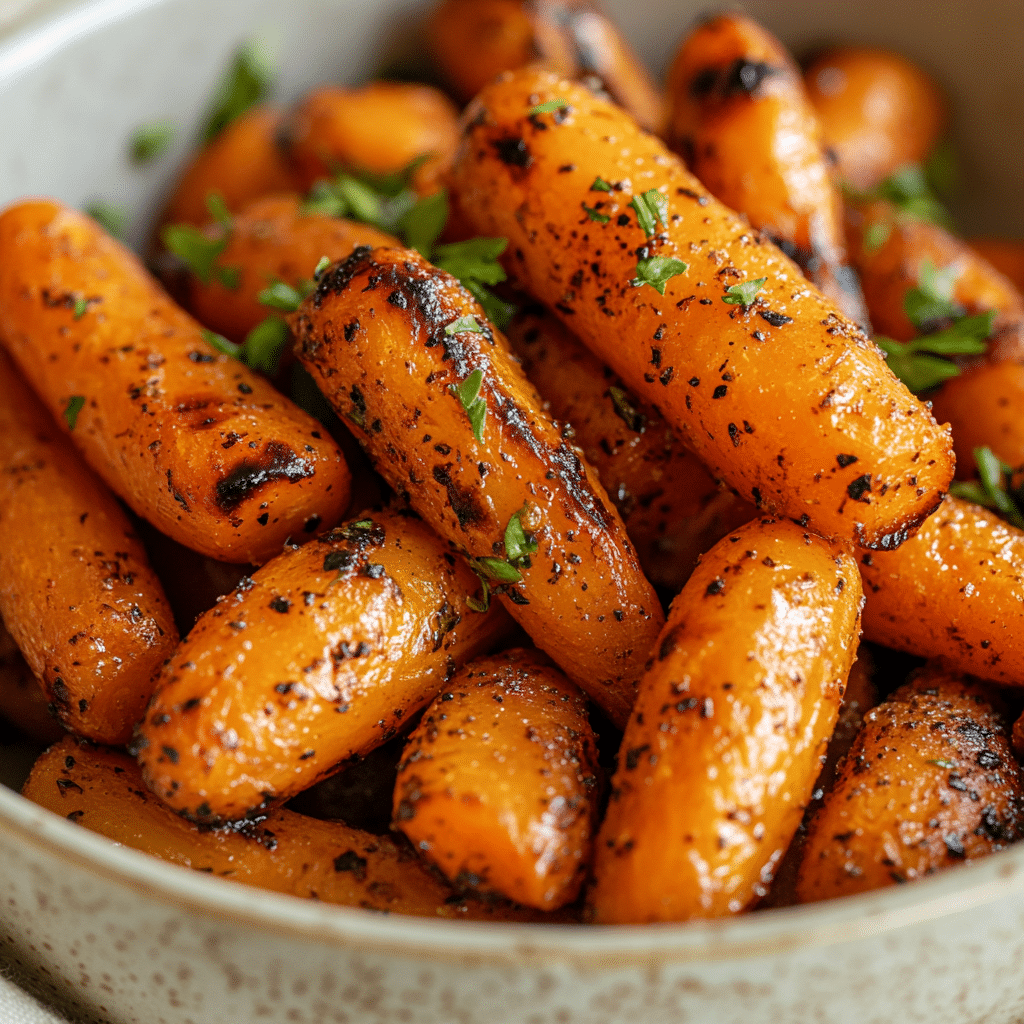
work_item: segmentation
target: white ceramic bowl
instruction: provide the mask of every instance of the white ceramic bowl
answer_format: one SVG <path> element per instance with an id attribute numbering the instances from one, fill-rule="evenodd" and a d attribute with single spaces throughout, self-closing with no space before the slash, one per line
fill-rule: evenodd
<path id="1" fill-rule="evenodd" d="M 1024 1020 L 1024 846 L 914 885 L 815 906 L 708 924 L 617 929 L 479 925 L 392 918 L 262 893 L 158 862 L 96 836 L 0 788 L 0 959 L 12 962 L 41 993 L 70 1007 L 85 1020 L 113 1024 L 225 1024 L 254 1021 L 306 1024 L 862 1024 L 889 1022 L 1008 1024 Z M 142 240 L 159 196 L 184 155 L 212 86 L 237 42 L 257 31 L 276 37 L 283 57 L 282 99 L 322 79 L 358 80 L 416 36 L 414 0 L 104 0 L 83 5 L 0 44 L 0 206 L 25 194 L 52 194 L 77 205 L 104 198 L 133 207 L 133 238 Z M 1018 0 L 985 4 L 905 0 L 896 6 L 768 0 L 746 4 L 796 49 L 835 39 L 884 43 L 900 49 L 932 70 L 954 96 L 956 140 L 965 154 L 965 200 L 959 220 L 970 231 L 1024 237 L 1024 24 Z M 671 0 L 607 3 L 657 69 L 663 66 L 698 5 Z M 184 127 L 172 156 L 141 172 L 126 162 L 125 141 L 134 126 L 159 118 L 174 118 Z"/>

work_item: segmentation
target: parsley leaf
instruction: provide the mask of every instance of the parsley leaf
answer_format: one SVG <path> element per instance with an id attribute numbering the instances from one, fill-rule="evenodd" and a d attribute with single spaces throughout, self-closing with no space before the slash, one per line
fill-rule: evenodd
<path id="1" fill-rule="evenodd" d="M 951 217 L 935 193 L 926 171 L 916 164 L 908 164 L 894 172 L 891 176 L 870 190 L 863 192 L 847 187 L 847 191 L 860 202 L 882 199 L 890 203 L 899 213 L 947 228 L 953 227 Z"/>
<path id="2" fill-rule="evenodd" d="M 483 334 L 486 333 L 474 316 L 466 316 L 458 319 L 446 327 L 445 332 L 448 337 L 463 332 Z"/>
<path id="3" fill-rule="evenodd" d="M 528 534 L 524 529 L 521 521 L 523 514 L 529 511 L 529 502 L 517 512 L 511 516 L 504 532 L 504 540 L 507 562 L 514 567 L 530 567 L 529 555 L 538 551 L 538 544 L 532 534 Z"/>
<path id="4" fill-rule="evenodd" d="M 631 281 L 632 285 L 637 287 L 648 284 L 661 294 L 665 295 L 666 285 L 671 278 L 684 274 L 688 269 L 688 264 L 675 258 L 663 257 L 658 256 L 639 260 L 637 266 L 637 277 Z"/>
<path id="5" fill-rule="evenodd" d="M 960 368 L 946 357 L 956 355 L 983 355 L 987 349 L 986 339 L 990 336 L 996 313 L 995 311 L 959 319 L 948 329 L 903 343 L 881 336 L 874 339 L 886 354 L 889 367 L 913 392 L 918 393 L 937 386 L 944 381 L 960 374 Z"/>
<path id="6" fill-rule="evenodd" d="M 878 221 L 868 225 L 863 232 L 863 246 L 865 253 L 870 255 L 878 252 L 890 238 L 892 231 L 892 224 L 887 221 Z"/>
<path id="7" fill-rule="evenodd" d="M 651 189 L 639 196 L 634 197 L 629 205 L 635 210 L 640 227 L 648 238 L 653 237 L 656 233 L 656 226 L 659 221 L 663 227 L 667 227 L 668 203 L 667 197 L 655 189 Z"/>
<path id="8" fill-rule="evenodd" d="M 320 278 L 325 270 L 331 265 L 332 261 L 330 257 L 325 255 L 321 257 L 314 269 L 313 280 L 318 282 Z"/>
<path id="9" fill-rule="evenodd" d="M 249 332 L 240 348 L 238 356 L 247 366 L 271 376 L 276 375 L 279 365 L 281 355 L 290 338 L 289 327 L 284 319 L 272 315 L 263 321 Z"/>
<path id="10" fill-rule="evenodd" d="M 411 208 L 405 216 L 401 225 L 403 237 L 408 247 L 417 250 L 424 258 L 429 259 L 434 246 L 443 231 L 448 219 L 450 210 L 447 190 L 442 190 L 437 193 L 420 200 Z"/>
<path id="11" fill-rule="evenodd" d="M 434 265 L 456 277 L 465 288 L 472 293 L 484 310 L 489 320 L 500 330 L 504 328 L 515 314 L 517 308 L 492 294 L 486 286 L 500 283 L 506 279 L 506 274 L 498 259 L 507 247 L 507 239 L 480 237 L 463 242 L 438 246 L 431 257 Z"/>
<path id="12" fill-rule="evenodd" d="M 223 228 L 230 229 L 233 223 L 233 218 L 222 195 L 215 191 L 208 194 L 205 201 L 206 206 L 210 214 L 216 222 Z"/>
<path id="13" fill-rule="evenodd" d="M 85 297 L 80 296 L 75 299 L 73 310 L 73 317 L 75 321 L 80 320 L 88 310 L 89 302 Z"/>
<path id="14" fill-rule="evenodd" d="M 72 396 L 69 400 L 63 414 L 65 420 L 70 430 L 75 429 L 80 412 L 84 408 L 86 401 L 85 396 Z"/>
<path id="15" fill-rule="evenodd" d="M 258 301 L 262 305 L 285 312 L 295 312 L 299 307 L 304 299 L 311 293 L 315 286 L 315 281 L 309 279 L 300 281 L 298 286 L 294 287 L 281 280 L 276 280 L 258 294 Z"/>
<path id="16" fill-rule="evenodd" d="M 599 176 L 598 176 L 590 187 L 590 191 L 597 191 L 610 193 L 613 191 L 613 187 L 609 183 Z"/>
<path id="17" fill-rule="evenodd" d="M 608 224 L 610 217 L 589 206 L 585 202 L 581 204 L 583 209 L 591 220 L 603 224 Z"/>
<path id="18" fill-rule="evenodd" d="M 522 577 L 518 570 L 507 562 L 501 559 L 491 557 L 471 558 L 471 564 L 475 571 L 487 580 L 497 583 L 513 583 L 522 581 Z"/>
<path id="19" fill-rule="evenodd" d="M 202 338 L 217 351 L 234 358 L 240 358 L 242 346 L 234 343 L 223 336 L 206 328 L 201 331 Z"/>
<path id="20" fill-rule="evenodd" d="M 726 290 L 726 294 L 722 297 L 724 302 L 734 304 L 742 304 L 745 308 L 750 306 L 755 300 L 756 295 L 763 287 L 767 280 L 767 277 L 747 281 L 731 286 Z"/>
<path id="21" fill-rule="evenodd" d="M 214 277 L 227 288 L 237 288 L 240 282 L 240 268 L 223 268 L 216 265 L 217 260 L 227 245 L 228 237 L 211 238 L 191 225 L 181 224 L 173 224 L 165 227 L 161 233 L 161 238 L 167 249 L 181 260 L 204 285 L 209 285 Z"/>
<path id="22" fill-rule="evenodd" d="M 568 101 L 563 98 L 557 98 L 537 105 L 529 109 L 528 114 L 532 116 L 546 113 L 550 113 L 569 106 Z"/>
<path id="23" fill-rule="evenodd" d="M 124 241 L 127 235 L 128 221 L 128 213 L 125 208 L 103 203 L 94 203 L 85 208 L 85 212 L 113 237 L 118 240 Z"/>
<path id="24" fill-rule="evenodd" d="M 277 73 L 276 58 L 266 40 L 252 39 L 245 43 L 237 52 L 227 73 L 218 86 L 211 104 L 203 134 L 203 141 L 208 143 L 230 124 L 268 95 Z"/>
<path id="25" fill-rule="evenodd" d="M 176 126 L 169 122 L 160 122 L 138 127 L 130 138 L 130 153 L 132 161 L 139 165 L 145 164 L 163 155 L 170 147 L 177 132 Z"/>
<path id="26" fill-rule="evenodd" d="M 964 317 L 964 309 L 952 298 L 958 273 L 955 262 L 940 270 L 926 258 L 920 265 L 917 286 L 908 290 L 904 297 L 904 308 L 909 319 L 918 330 L 923 330 L 929 325 L 942 320 Z"/>
<path id="27" fill-rule="evenodd" d="M 481 597 L 467 596 L 465 600 L 470 610 L 479 613 L 485 613 L 489 610 L 490 602 L 490 588 L 489 581 L 483 576 L 478 574 L 481 582 Z"/>
<path id="28" fill-rule="evenodd" d="M 468 416 L 474 436 L 480 443 L 483 439 L 483 430 L 487 409 L 485 400 L 480 395 L 483 377 L 483 370 L 479 368 L 471 372 L 459 386 L 450 385 L 449 390 L 457 396 Z"/>
<path id="29" fill-rule="evenodd" d="M 974 449 L 974 455 L 980 480 L 966 483 L 954 482 L 950 487 L 950 493 L 965 500 L 979 504 L 997 511 L 1001 517 L 1017 528 L 1024 529 L 1024 518 L 1020 507 L 1024 496 L 1019 489 L 1015 493 L 1009 489 L 1013 468 L 1002 462 L 987 446 Z"/>

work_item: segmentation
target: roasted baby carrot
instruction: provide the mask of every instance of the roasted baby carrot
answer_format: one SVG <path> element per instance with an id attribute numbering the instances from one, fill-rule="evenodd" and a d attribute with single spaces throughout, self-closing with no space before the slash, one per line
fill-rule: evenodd
<path id="1" fill-rule="evenodd" d="M 260 294 L 279 281 L 296 289 L 312 282 L 315 267 L 325 255 L 334 261 L 346 257 L 357 245 L 383 246 L 398 245 L 398 240 L 366 224 L 305 211 L 300 198 L 293 194 L 268 197 L 245 206 L 228 225 L 207 224 L 205 231 L 212 238 L 222 237 L 226 243 L 218 258 L 218 265 L 231 271 L 230 277 L 211 275 L 204 281 L 194 271 L 187 274 L 183 302 L 186 308 L 207 327 L 240 344 L 248 334 L 274 311 L 260 301 Z"/>
<path id="2" fill-rule="evenodd" d="M 465 602 L 478 588 L 477 579 L 426 526 L 410 516 L 392 512 L 367 515 L 305 545 L 286 549 L 202 617 L 166 667 L 135 742 L 147 784 L 175 810 L 201 823 L 235 820 L 260 813 L 266 805 L 286 799 L 394 736 L 417 711 L 430 702 L 461 663 L 484 652 L 501 637 L 508 620 L 497 608 L 486 614 L 470 611 Z"/>
<path id="3" fill-rule="evenodd" d="M 988 691 L 971 679 L 939 668 L 928 668 L 867 715 L 865 724 L 840 769 L 837 783 L 810 824 L 796 888 L 800 902 L 810 902 L 911 881 L 1005 848 L 1024 834 L 1024 793 L 1020 770 L 1010 748 L 1007 724 Z"/>
<path id="4" fill-rule="evenodd" d="M 445 538 L 470 556 L 477 571 L 500 592 L 507 609 L 538 645 L 620 725 L 625 722 L 643 666 L 663 621 L 658 599 L 640 569 L 622 523 L 595 476 L 541 408 L 540 400 L 473 297 L 453 277 L 431 266 L 415 252 L 398 249 L 357 249 L 347 260 L 328 269 L 292 321 L 297 355 L 370 455 L 380 473 Z"/>
<path id="5" fill-rule="evenodd" d="M 253 108 L 233 122 L 195 155 L 180 177 L 160 219 L 161 224 L 184 223 L 199 227 L 209 219 L 208 198 L 213 194 L 219 195 L 230 212 L 239 212 L 249 203 L 266 196 L 295 191 L 299 184 L 278 143 L 277 136 L 282 117 L 281 112 L 264 106 Z"/>
<path id="6" fill-rule="evenodd" d="M 412 176 L 412 187 L 422 196 L 438 192 L 458 141 L 458 112 L 449 99 L 439 91 L 423 84 L 377 81 L 356 89 L 324 85 L 308 93 L 287 115 L 280 134 L 281 142 L 293 171 L 304 188 L 309 188 L 319 179 L 330 178 L 339 171 L 351 170 L 385 176 L 400 173 L 418 160 L 422 161 Z"/>
<path id="7" fill-rule="evenodd" d="M 538 63 L 563 77 L 596 81 L 646 130 L 659 131 L 664 117 L 663 99 L 644 66 L 613 22 L 588 0 L 562 0 L 540 3 L 521 0 L 444 0 L 436 6 L 427 26 L 430 46 L 445 78 L 463 101 L 467 101 L 500 73 Z"/>
<path id="8" fill-rule="evenodd" d="M 86 217 L 49 200 L 31 200 L 0 213 L 0 340 L 55 418 L 64 425 L 90 465 L 131 508 L 163 532 L 202 553 L 224 561 L 261 562 L 273 556 L 289 536 L 299 536 L 308 521 L 337 522 L 348 503 L 349 473 L 340 452 L 317 422 L 239 362 L 217 353 L 195 321 L 172 303 L 131 254 Z"/>
<path id="9" fill-rule="evenodd" d="M 1024 290 L 1024 242 L 1017 240 L 986 238 L 971 238 L 968 243 L 974 251 L 1006 277 L 1020 291 Z"/>
<path id="10" fill-rule="evenodd" d="M 602 364 L 555 317 L 539 308 L 524 311 L 509 325 L 508 340 L 554 419 L 570 424 L 579 446 L 621 515 L 646 577 L 653 583 L 679 591 L 702 555 L 729 531 L 757 516 L 753 506 L 716 482 L 696 456 L 686 448 L 655 407 L 636 400 L 612 370 Z"/>
<path id="11" fill-rule="evenodd" d="M 581 340 L 616 371 L 640 399 L 656 405 L 711 471 L 764 511 L 781 512 L 829 535 L 853 538 L 865 548 L 898 546 L 933 511 L 954 474 L 948 431 L 938 427 L 928 410 L 888 371 L 876 347 L 807 283 L 793 263 L 714 199 L 659 141 L 640 132 L 625 114 L 583 88 L 533 70 L 508 74 L 483 92 L 466 113 L 466 136 L 452 178 L 461 209 L 480 233 L 509 238 L 507 264 L 514 279 L 556 312 Z M 536 105 L 564 101 L 554 114 L 530 115 Z"/>
<path id="12" fill-rule="evenodd" d="M 1024 622 L 1024 534 L 987 509 L 947 496 L 939 510 L 925 523 L 918 535 L 897 551 L 858 554 L 865 593 L 864 630 L 866 638 L 895 649 L 927 657 L 939 657 L 960 671 L 1007 684 L 1024 685 L 1024 652 L 1019 641 Z"/>
<path id="13" fill-rule="evenodd" d="M 598 923 L 638 923 L 724 916 L 740 912 L 765 891 L 765 883 L 793 837 L 814 786 L 856 652 L 862 599 L 856 563 L 841 547 L 819 539 L 791 523 L 758 519 L 728 536 L 708 553 L 674 602 L 622 741 L 608 811 L 595 845 L 594 886 L 589 900 Z"/>
<path id="14" fill-rule="evenodd" d="M 86 737 L 110 743 L 125 743 L 146 707 L 156 674 L 179 640 L 164 592 L 129 521 L 115 499 L 81 462 L 80 456 L 16 372 L 7 354 L 0 350 L 0 615 L 44 690 L 55 714 L 66 728 Z"/>
<path id="15" fill-rule="evenodd" d="M 676 56 L 669 74 L 668 92 L 670 107 L 666 140 L 706 188 L 725 205 L 746 215 L 753 227 L 763 231 L 799 265 L 809 279 L 848 317 L 863 326 L 868 322 L 859 284 L 846 259 L 842 200 L 823 147 L 819 122 L 806 94 L 799 69 L 782 44 L 756 21 L 738 14 L 723 14 L 702 22 L 686 37 Z"/>
<path id="16" fill-rule="evenodd" d="M 400 763 L 394 798 L 394 823 L 423 855 L 459 888 L 506 897 L 521 904 L 550 911 L 575 900 L 589 867 L 598 799 L 596 748 L 583 693 L 535 651 L 513 650 L 469 663 L 449 681 L 411 734 Z"/>
<path id="17" fill-rule="evenodd" d="M 420 863 L 412 851 L 392 839 L 353 829 L 338 821 L 320 821 L 282 808 L 244 826 L 213 830 L 190 824 L 146 792 L 136 763 L 121 753 L 76 743 L 70 737 L 40 756 L 22 792 L 26 798 L 120 844 L 188 868 L 266 890 L 324 902 L 397 914 L 454 919 L 544 921 L 534 910 L 461 899 Z"/>
<path id="18" fill-rule="evenodd" d="M 808 93 L 820 120 L 826 145 L 834 153 L 838 178 L 858 189 L 869 190 L 908 164 L 924 163 L 945 129 L 948 116 L 945 98 L 934 81 L 905 57 L 884 49 L 851 46 L 832 49 L 815 58 L 804 75 Z"/>

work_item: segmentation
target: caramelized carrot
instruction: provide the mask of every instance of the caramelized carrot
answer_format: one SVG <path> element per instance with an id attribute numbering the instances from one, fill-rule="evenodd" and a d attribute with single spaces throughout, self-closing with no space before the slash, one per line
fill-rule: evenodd
<path id="1" fill-rule="evenodd" d="M 582 341 L 615 370 L 641 400 L 655 404 L 710 470 L 763 510 L 782 512 L 826 534 L 853 538 L 864 547 L 889 548 L 903 542 L 935 507 L 954 474 L 948 431 L 938 427 L 928 410 L 886 368 L 878 350 L 806 282 L 792 263 L 711 197 L 660 142 L 640 132 L 625 114 L 581 88 L 542 71 L 513 72 L 485 90 L 466 114 L 466 138 L 452 177 L 461 208 L 479 233 L 509 237 L 508 265 L 514 278 L 559 315 Z M 537 127 L 528 111 L 557 99 L 566 103 Z"/>
<path id="2" fill-rule="evenodd" d="M 574 438 L 619 511 L 646 577 L 653 583 L 679 591 L 703 554 L 728 532 L 755 517 L 754 507 L 717 483 L 697 457 L 684 446 L 656 408 L 635 399 L 613 371 L 603 365 L 552 314 L 530 310 L 518 316 L 509 327 L 508 340 L 554 418 L 572 425 Z"/>
<path id="3" fill-rule="evenodd" d="M 1020 291 L 1024 291 L 1024 242 L 1017 240 L 986 238 L 971 238 L 968 243 L 974 251 L 1008 279 Z"/>
<path id="4" fill-rule="evenodd" d="M 457 886 L 484 893 L 496 893 L 525 905 L 550 911 L 575 900 L 589 866 L 596 814 L 596 749 L 584 695 L 535 651 L 514 650 L 466 665 L 428 709 L 410 737 L 400 763 L 394 798 L 395 824 L 422 854 Z"/>
<path id="5" fill-rule="evenodd" d="M 342 169 L 384 175 L 400 173 L 418 159 L 424 160 L 412 176 L 412 186 L 423 197 L 439 191 L 458 140 L 458 113 L 449 99 L 437 90 L 418 83 L 374 82 L 357 89 L 323 85 L 307 94 L 288 114 L 281 132 L 282 143 L 293 170 L 304 189 L 311 187 L 316 180 L 331 177 Z"/>
<path id="6" fill-rule="evenodd" d="M 444 0 L 435 7 L 428 24 L 429 44 L 445 78 L 462 101 L 467 101 L 499 74 L 538 62 L 564 78 L 593 79 L 646 130 L 659 131 L 664 117 L 662 97 L 646 70 L 615 24 L 588 0 L 560 0 L 538 3 L 515 0 Z"/>
<path id="7" fill-rule="evenodd" d="M 674 602 L 623 738 L 609 807 L 595 847 L 594 886 L 589 898 L 597 923 L 642 923 L 735 915 L 766 891 L 764 885 L 792 839 L 819 772 L 857 647 L 861 593 L 855 561 L 842 550 L 788 523 L 758 519 L 725 538 L 709 552 Z"/>
<path id="8" fill-rule="evenodd" d="M 230 879 L 261 889 L 319 901 L 389 913 L 449 919 L 543 921 L 545 916 L 509 905 L 462 900 L 421 864 L 411 850 L 389 838 L 353 829 L 338 821 L 320 821 L 282 808 L 243 826 L 211 831 L 188 822 L 145 792 L 138 766 L 124 754 L 86 746 L 67 738 L 39 758 L 22 794 L 37 804 L 115 842 L 187 868 Z"/>
<path id="9" fill-rule="evenodd" d="M 345 417 L 383 476 L 443 537 L 471 556 L 478 571 L 494 583 L 509 611 L 540 647 L 618 723 L 624 723 L 635 694 L 635 685 L 663 620 L 657 597 L 643 576 L 620 519 L 594 475 L 542 410 L 540 401 L 502 340 L 497 339 L 480 306 L 454 278 L 428 264 L 415 252 L 398 249 L 357 249 L 348 259 L 324 272 L 317 288 L 293 318 L 297 354 L 341 417 Z"/>
<path id="10" fill-rule="evenodd" d="M 422 522 L 390 511 L 353 522 L 301 547 L 286 549 L 202 617 L 166 667 L 135 742 L 147 784 L 176 811 L 202 823 L 236 820 L 259 813 L 266 805 L 283 801 L 396 735 L 408 720 L 433 699 L 460 663 L 484 652 L 502 635 L 508 621 L 497 608 L 487 615 L 470 611 L 465 601 L 479 586 L 475 577 Z"/>
<path id="11" fill-rule="evenodd" d="M 848 46 L 828 50 L 812 62 L 805 74 L 807 89 L 822 126 L 825 143 L 835 156 L 838 178 L 860 190 L 871 189 L 905 165 L 925 162 L 945 129 L 948 117 L 946 101 L 935 81 L 904 57 L 884 49 Z"/>
<path id="12" fill-rule="evenodd" d="M 849 318 L 863 325 L 868 322 L 859 284 L 846 259 L 841 198 L 823 148 L 820 125 L 807 96 L 799 70 L 782 44 L 756 21 L 738 14 L 723 14 L 701 23 L 689 34 L 678 51 L 670 72 L 668 91 L 671 104 L 667 141 L 707 189 L 726 205 L 747 216 L 752 226 L 763 231 L 798 264 L 808 278 Z"/>
<path id="13" fill-rule="evenodd" d="M 947 496 L 938 512 L 925 523 L 918 535 L 897 551 L 864 553 L 859 558 L 866 599 L 863 624 L 866 638 L 896 649 L 927 657 L 941 658 L 959 671 L 1008 684 L 1024 686 L 1024 653 L 1018 640 L 1024 625 L 1024 533 L 984 508 Z"/>
<path id="14" fill-rule="evenodd" d="M 796 890 L 800 902 L 810 902 L 911 881 L 1000 850 L 1024 835 L 1024 793 L 1020 770 L 1010 749 L 1006 723 L 985 688 L 968 678 L 931 666 L 872 711 L 840 769 L 838 780 L 810 825 Z"/>
<path id="15" fill-rule="evenodd" d="M 67 729 L 101 742 L 124 743 L 142 714 L 153 689 L 153 678 L 177 644 L 178 636 L 163 590 L 129 521 L 114 498 L 81 462 L 77 453 L 16 372 L 8 356 L 0 350 L 0 615 L 45 691 L 57 717 Z"/>
<path id="16" fill-rule="evenodd" d="M 339 218 L 303 212 L 300 198 L 295 195 L 279 195 L 258 200 L 242 209 L 226 231 L 226 244 L 218 259 L 220 267 L 238 269 L 237 281 L 229 279 L 230 288 L 221 277 L 211 276 L 206 283 L 193 273 L 188 274 L 183 305 L 204 325 L 238 343 L 243 342 L 249 332 L 266 319 L 273 311 L 259 301 L 260 293 L 276 282 L 283 282 L 296 288 L 312 280 L 315 268 L 324 255 L 336 261 L 345 257 L 358 245 L 383 246 L 400 244 L 396 239 L 370 226 Z M 206 231 L 217 238 L 218 225 L 208 225 Z"/>
<path id="17" fill-rule="evenodd" d="M 235 120 L 194 156 L 182 174 L 160 218 L 160 224 L 183 223 L 199 227 L 210 218 L 207 203 L 210 194 L 220 195 L 229 211 L 239 212 L 250 203 L 265 196 L 295 191 L 299 184 L 278 143 L 277 136 L 281 121 L 281 112 L 264 106 L 253 108 Z"/>
<path id="18" fill-rule="evenodd" d="M 261 562 L 272 556 L 313 517 L 331 524 L 345 512 L 350 475 L 338 448 L 322 432 L 319 424 L 240 363 L 216 352 L 193 319 L 173 304 L 131 255 L 88 218 L 49 200 L 18 203 L 0 214 L 0 339 L 56 419 L 65 424 L 92 469 L 138 514 L 181 543 L 221 561 Z"/>

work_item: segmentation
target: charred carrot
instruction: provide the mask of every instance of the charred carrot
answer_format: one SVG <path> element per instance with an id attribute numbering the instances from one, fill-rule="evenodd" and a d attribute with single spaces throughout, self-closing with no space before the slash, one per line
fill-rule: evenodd
<path id="1" fill-rule="evenodd" d="M 312 519 L 330 524 L 340 518 L 348 503 L 349 473 L 339 450 L 315 421 L 239 362 L 218 353 L 195 321 L 173 304 L 131 255 L 88 218 L 49 200 L 18 203 L 0 214 L 0 339 L 51 413 L 64 425 L 94 471 L 137 513 L 185 545 L 222 561 L 261 562 L 273 556 L 289 536 L 298 536 Z"/>
<path id="2" fill-rule="evenodd" d="M 470 556 L 476 569 L 537 644 L 618 723 L 625 722 L 639 676 L 662 622 L 660 604 L 640 569 L 620 519 L 594 475 L 540 407 L 541 402 L 474 299 L 454 278 L 432 266 L 415 252 L 398 249 L 357 249 L 347 260 L 328 269 L 292 321 L 298 356 L 340 415 L 345 418 L 383 476 L 444 537 Z"/>
<path id="3" fill-rule="evenodd" d="M 485 90 L 466 114 L 466 137 L 452 177 L 461 208 L 480 233 L 509 238 L 507 263 L 514 278 L 556 312 L 581 340 L 616 371 L 640 399 L 655 404 L 709 468 L 762 510 L 780 511 L 826 534 L 853 538 L 864 547 L 896 547 L 933 511 L 954 474 L 948 431 L 938 427 L 928 410 L 887 370 L 877 349 L 806 282 L 790 261 L 710 196 L 661 143 L 639 131 L 624 113 L 579 87 L 537 70 L 512 73 Z M 558 101 L 565 103 L 536 126 L 531 109 Z"/>

